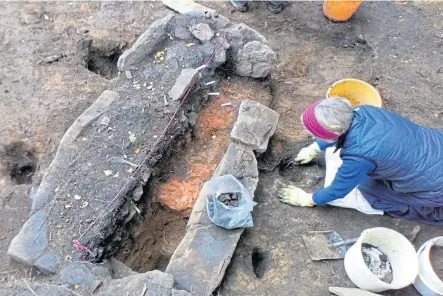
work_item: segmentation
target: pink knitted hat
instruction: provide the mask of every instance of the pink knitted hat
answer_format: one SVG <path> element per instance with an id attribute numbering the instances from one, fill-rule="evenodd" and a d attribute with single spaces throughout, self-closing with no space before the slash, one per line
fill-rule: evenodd
<path id="1" fill-rule="evenodd" d="M 337 138 L 340 134 L 340 133 L 333 132 L 329 131 L 322 126 L 320 124 L 317 120 L 315 116 L 314 111 L 315 107 L 324 99 L 320 99 L 312 104 L 303 112 L 302 117 L 302 122 L 305 128 L 312 134 L 316 137 L 320 139 L 327 140 L 333 140 Z"/>

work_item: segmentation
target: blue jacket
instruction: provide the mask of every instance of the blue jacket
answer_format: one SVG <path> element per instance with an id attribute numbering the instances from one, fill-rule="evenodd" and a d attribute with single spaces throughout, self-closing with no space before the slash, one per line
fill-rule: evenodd
<path id="1" fill-rule="evenodd" d="M 341 157 L 344 163 L 337 174 L 336 178 L 343 178 L 342 174 L 347 174 L 353 179 L 358 178 L 358 188 L 373 207 L 384 211 L 391 215 L 433 224 L 443 224 L 443 131 L 431 128 L 422 127 L 395 113 L 374 106 L 363 105 L 354 109 L 354 120 L 342 144 Z M 338 191 L 340 180 L 335 180 L 330 186 L 314 194 L 314 203 L 317 199 L 321 200 L 325 195 L 334 196 Z M 347 189 L 334 198 L 343 197 Z M 346 179 L 341 181 L 346 184 Z"/>

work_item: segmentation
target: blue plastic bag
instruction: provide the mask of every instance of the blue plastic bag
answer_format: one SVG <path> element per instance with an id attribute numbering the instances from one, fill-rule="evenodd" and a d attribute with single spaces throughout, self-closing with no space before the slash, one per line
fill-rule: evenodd
<path id="1" fill-rule="evenodd" d="M 227 175 L 218 177 L 206 182 L 202 190 L 206 198 L 207 213 L 211 222 L 219 226 L 227 229 L 248 228 L 253 226 L 252 211 L 254 206 L 256 205 L 247 189 L 232 175 Z M 221 194 L 226 193 L 230 193 L 233 192 L 238 192 L 242 194 L 239 200 L 238 206 L 228 206 L 218 200 L 217 197 Z"/>

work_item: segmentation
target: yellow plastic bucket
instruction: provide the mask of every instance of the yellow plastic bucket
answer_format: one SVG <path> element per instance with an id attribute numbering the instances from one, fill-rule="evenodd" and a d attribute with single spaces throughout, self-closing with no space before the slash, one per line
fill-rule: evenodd
<path id="1" fill-rule="evenodd" d="M 382 107 L 382 101 L 381 97 L 378 92 L 374 87 L 367 83 L 360 80 L 354 79 L 344 79 L 336 82 L 330 86 L 326 94 L 326 98 L 337 96 L 342 97 L 348 99 L 351 103 L 353 107 L 360 105 L 370 105 L 378 107 Z"/>
<path id="2" fill-rule="evenodd" d="M 347 21 L 355 12 L 361 4 L 362 0 L 348 1 L 350 0 L 324 0 L 323 11 L 325 16 L 334 21 Z"/>

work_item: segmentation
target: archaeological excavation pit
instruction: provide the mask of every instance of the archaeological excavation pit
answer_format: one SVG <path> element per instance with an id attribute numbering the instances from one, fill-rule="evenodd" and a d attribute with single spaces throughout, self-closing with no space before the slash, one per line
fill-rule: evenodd
<path id="1" fill-rule="evenodd" d="M 109 86 L 88 109 L 79 116 L 63 136 L 54 159 L 35 193 L 32 203 L 32 215 L 11 243 L 7 255 L 48 275 L 59 274 L 61 281 L 75 287 L 74 274 L 80 272 L 90 274 L 90 282 L 81 284 L 83 289 L 95 290 L 99 288 L 94 272 L 98 269 L 111 268 L 111 274 L 115 273 L 114 267 L 101 266 L 107 259 L 116 257 L 136 272 L 149 277 L 149 271 L 157 270 L 156 275 L 172 277 L 176 285 L 167 288 L 190 291 L 214 291 L 223 280 L 217 274 L 224 274 L 243 230 L 228 231 L 209 222 L 201 190 L 204 183 L 213 177 L 231 174 L 253 195 L 258 182 L 257 155 L 266 151 L 269 140 L 275 131 L 279 115 L 269 107 L 272 101 L 269 75 L 276 63 L 276 55 L 268 45 L 264 37 L 244 24 L 232 24 L 225 17 L 204 18 L 175 15 L 169 15 L 152 24 L 129 49 L 118 56 L 125 45 L 113 42 L 100 46 L 93 41 L 83 43 L 88 50 L 89 68 L 110 79 Z M 28 248 L 37 238 L 40 242 L 38 249 Z M 106 67 L 97 66 L 101 60 Z M 94 60 L 96 52 L 101 57 Z M 208 266 L 198 266 L 206 261 Z M 131 278 L 132 272 L 125 275 Z"/>
<path id="2" fill-rule="evenodd" d="M 133 230 L 133 237 L 124 242 L 121 250 L 117 258 L 137 272 L 145 272 L 157 269 L 162 271 L 166 269 L 170 259 L 186 232 L 186 227 L 194 204 L 198 197 L 203 184 L 211 178 L 229 146 L 230 141 L 229 136 L 237 117 L 240 104 L 245 99 L 257 99 L 264 104 L 270 104 L 271 96 L 268 90 L 267 82 L 261 82 L 239 78 L 228 79 L 226 75 L 226 80 L 222 84 L 220 97 L 214 98 L 204 105 L 196 117 L 192 130 L 182 142 L 182 146 L 174 148 L 171 156 L 163 166 L 156 177 L 153 177 L 146 189 L 142 199 L 146 202 L 144 218 Z M 258 267 L 260 275 L 263 268 Z"/>

